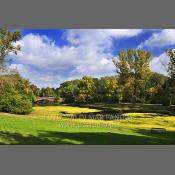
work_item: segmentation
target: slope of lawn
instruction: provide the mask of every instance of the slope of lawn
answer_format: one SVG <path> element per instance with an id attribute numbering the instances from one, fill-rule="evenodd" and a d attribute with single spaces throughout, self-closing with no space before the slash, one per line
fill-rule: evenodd
<path id="1" fill-rule="evenodd" d="M 4 113 L 0 113 L 0 144 L 98 144 L 96 145 L 111 144 L 175 144 L 175 116 L 166 114 L 162 115 L 157 113 L 125 113 L 125 115 L 129 117 L 125 120 L 118 120 L 106 121 L 102 120 L 82 119 L 73 119 L 63 118 L 62 115 L 64 113 L 78 113 L 97 112 L 101 109 L 90 108 L 84 107 L 62 106 L 50 106 L 46 107 L 34 107 L 32 113 L 28 115 L 17 115 Z M 150 128 L 164 128 L 168 131 L 164 133 L 152 133 Z"/>

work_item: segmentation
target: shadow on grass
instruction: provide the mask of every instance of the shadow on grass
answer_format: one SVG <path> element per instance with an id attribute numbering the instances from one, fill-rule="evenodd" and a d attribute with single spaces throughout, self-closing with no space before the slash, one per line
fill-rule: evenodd
<path id="1" fill-rule="evenodd" d="M 122 113 L 136 112 L 143 113 L 156 113 L 161 115 L 162 114 L 175 115 L 175 106 L 165 106 L 158 104 L 146 104 L 136 103 L 138 104 L 125 103 L 115 104 L 117 103 L 112 104 L 98 103 L 90 104 L 69 104 L 69 106 L 78 107 L 82 108 L 86 107 L 91 109 L 95 109 L 102 110 L 102 111 L 106 109 L 120 111 Z"/>
<path id="2" fill-rule="evenodd" d="M 137 130 L 136 132 L 143 135 L 138 136 L 134 135 L 127 135 L 118 133 L 114 133 L 90 132 L 80 132 L 74 133 L 62 132 L 50 131 L 44 132 L 40 132 L 37 136 L 31 135 L 23 136 L 22 134 L 18 133 L 0 132 L 0 139 L 8 141 L 9 144 L 33 145 L 53 145 L 58 144 L 56 145 L 63 144 L 70 145 L 74 144 L 91 145 L 144 145 L 149 144 L 147 145 L 163 144 L 161 145 L 168 144 L 175 144 L 175 133 L 171 132 L 161 133 L 151 133 L 150 131 L 146 130 Z M 4 144 L 7 142 L 1 142 L 0 144 Z"/>

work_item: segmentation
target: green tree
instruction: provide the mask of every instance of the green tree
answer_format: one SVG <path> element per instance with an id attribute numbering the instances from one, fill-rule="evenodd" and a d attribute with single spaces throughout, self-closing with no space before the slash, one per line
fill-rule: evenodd
<path id="1" fill-rule="evenodd" d="M 0 111 L 15 113 L 22 114 L 26 114 L 32 111 L 32 103 L 34 100 L 34 95 L 32 90 L 30 87 L 30 83 L 28 80 L 24 79 L 18 74 L 16 73 L 17 74 L 13 74 L 0 76 Z"/>
<path id="2" fill-rule="evenodd" d="M 54 89 L 50 87 L 46 87 L 45 90 L 45 96 L 50 97 L 54 97 L 55 95 Z"/>
<path id="3" fill-rule="evenodd" d="M 25 114 L 31 112 L 32 108 L 32 101 L 34 101 L 34 97 L 33 92 L 30 87 L 30 83 L 28 80 L 24 79 L 15 71 L 7 70 L 6 67 L 7 60 L 6 59 L 9 53 L 13 53 L 16 54 L 20 50 L 20 46 L 15 43 L 21 38 L 21 32 L 17 30 L 18 31 L 11 31 L 7 29 L 3 28 L 4 29 L 0 29 L 0 73 L 4 72 L 3 73 L 0 77 L 0 111 L 2 111 L 21 114 Z"/>
<path id="4" fill-rule="evenodd" d="M 167 70 L 171 79 L 174 80 L 173 82 L 175 83 L 175 50 L 171 49 L 169 49 L 168 48 L 167 53 L 169 57 L 169 61 Z"/>
<path id="5" fill-rule="evenodd" d="M 144 50 L 138 49 L 139 50 L 132 49 L 130 49 L 126 51 L 119 52 L 118 57 L 118 58 L 113 60 L 115 67 L 116 65 L 116 70 L 118 74 L 119 78 L 119 83 L 123 93 L 123 97 L 126 101 L 135 103 L 138 102 L 145 102 L 145 98 L 144 93 L 145 93 L 147 80 L 148 80 L 151 73 L 150 69 L 149 64 L 151 60 L 151 56 L 150 52 Z"/>
<path id="6" fill-rule="evenodd" d="M 150 103 L 162 103 L 162 94 L 163 92 L 168 79 L 169 78 L 163 75 L 158 73 L 152 72 L 150 77 L 147 83 L 146 91 L 145 95 L 146 97 L 146 101 Z"/>
<path id="7" fill-rule="evenodd" d="M 98 90 L 101 95 L 102 101 L 105 102 L 111 103 L 115 102 L 119 102 L 120 98 L 119 89 L 118 80 L 116 76 L 107 76 L 109 77 L 104 77 L 100 78 L 98 86 Z"/>
<path id="8" fill-rule="evenodd" d="M 60 96 L 61 98 L 65 98 L 65 103 L 73 103 L 77 100 L 76 99 L 78 92 L 78 90 L 77 85 L 78 87 L 79 80 L 75 80 L 73 81 L 67 81 L 61 84 L 57 91 L 57 92 Z"/>
<path id="9" fill-rule="evenodd" d="M 21 38 L 21 32 L 18 30 L 14 31 L 14 32 L 7 29 L 6 28 L 2 28 L 1 30 L 0 28 L 0 67 L 1 69 L 4 68 L 5 64 L 5 59 L 9 53 L 13 53 L 17 54 L 17 53 L 20 49 L 20 45 L 16 45 L 15 43 Z"/>
<path id="10" fill-rule="evenodd" d="M 165 89 L 167 95 L 166 95 L 167 97 L 165 98 L 169 98 L 169 104 L 172 104 L 172 101 L 175 96 L 175 50 L 171 49 L 169 49 L 167 50 L 167 54 L 169 57 L 169 62 L 167 67 L 167 71 L 169 76 L 169 78 L 167 82 L 167 85 Z"/>
<path id="11" fill-rule="evenodd" d="M 95 100 L 95 95 L 97 91 L 97 87 L 95 81 L 94 81 L 95 79 L 89 76 L 85 76 L 79 81 L 78 88 L 79 90 L 77 100 L 78 102 L 87 103 L 94 102 Z"/>
<path id="12" fill-rule="evenodd" d="M 32 90 L 34 95 L 37 97 L 41 96 L 40 95 L 40 90 L 37 86 L 32 84 L 31 86 L 30 86 Z"/>

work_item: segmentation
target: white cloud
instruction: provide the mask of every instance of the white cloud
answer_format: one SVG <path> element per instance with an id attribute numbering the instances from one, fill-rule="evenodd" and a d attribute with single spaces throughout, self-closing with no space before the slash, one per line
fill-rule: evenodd
<path id="1" fill-rule="evenodd" d="M 169 45 L 174 45 L 175 43 L 175 29 L 164 29 L 157 33 L 153 33 L 152 36 L 138 46 L 141 47 L 145 47 L 143 46 L 150 47 L 161 47 Z"/>
<path id="2" fill-rule="evenodd" d="M 112 38 L 120 39 L 126 37 L 132 37 L 138 35 L 143 31 L 140 29 L 84 29 L 76 30 L 78 29 L 72 30 L 67 30 L 63 36 L 70 44 L 61 47 L 57 45 L 46 36 L 40 35 L 29 34 L 23 37 L 17 44 L 21 45 L 22 49 L 17 56 L 13 55 L 13 58 L 16 58 L 17 62 L 15 66 L 17 66 L 20 73 L 25 77 L 30 79 L 32 83 L 35 83 L 41 87 L 44 86 L 58 86 L 62 82 L 69 79 L 79 78 L 85 75 L 100 76 L 106 75 L 110 75 L 115 73 L 115 68 L 112 62 L 111 58 L 112 56 L 110 51 L 112 44 Z"/>
<path id="3" fill-rule="evenodd" d="M 84 44 L 92 47 L 96 46 L 100 46 L 103 49 L 109 49 L 111 46 L 112 42 L 112 38 L 120 39 L 121 38 L 127 38 L 135 36 L 136 36 L 144 31 L 141 29 L 70 29 L 72 30 L 67 30 L 66 35 L 67 40 L 72 44 L 77 45 Z"/>
<path id="4" fill-rule="evenodd" d="M 154 59 L 150 62 L 150 66 L 153 71 L 166 75 L 167 75 L 167 70 L 166 72 L 168 61 L 169 63 L 169 58 L 166 53 L 162 53 L 160 56 L 153 58 Z"/>
<path id="5" fill-rule="evenodd" d="M 37 84 L 38 87 L 58 87 L 60 83 L 61 83 L 66 80 L 66 77 L 62 76 L 63 75 L 56 74 L 53 72 L 48 71 L 42 72 L 38 71 L 27 65 L 19 64 L 11 64 L 10 67 L 12 69 L 17 69 L 23 77 L 29 78 L 30 82 L 33 84 Z"/>

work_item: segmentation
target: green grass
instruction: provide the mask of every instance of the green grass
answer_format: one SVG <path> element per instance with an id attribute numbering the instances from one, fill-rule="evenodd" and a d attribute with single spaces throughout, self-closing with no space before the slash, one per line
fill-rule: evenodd
<path id="1" fill-rule="evenodd" d="M 124 114 L 129 117 L 127 120 L 115 120 L 109 121 L 86 119 L 73 119 L 63 118 L 62 115 L 64 113 L 79 113 L 96 112 L 100 111 L 103 107 L 109 107 L 114 109 L 118 108 L 122 108 L 121 105 L 115 105 L 105 106 L 101 104 L 96 104 L 90 108 L 86 107 L 62 106 L 34 107 L 32 113 L 28 115 L 17 115 L 4 113 L 0 113 L 0 144 L 85 144 L 89 145 L 94 144 L 96 145 L 125 144 L 175 144 L 175 116 L 169 114 L 163 115 L 157 112 L 161 109 L 154 106 L 150 106 L 150 108 L 155 108 L 157 113 L 147 113 L 134 113 L 128 112 L 136 107 L 128 105 L 129 110 Z M 168 131 L 164 133 L 152 133 L 150 128 L 164 128 Z M 173 111 L 173 109 L 162 109 L 164 110 Z M 127 105 L 122 105 L 126 110 Z"/>

